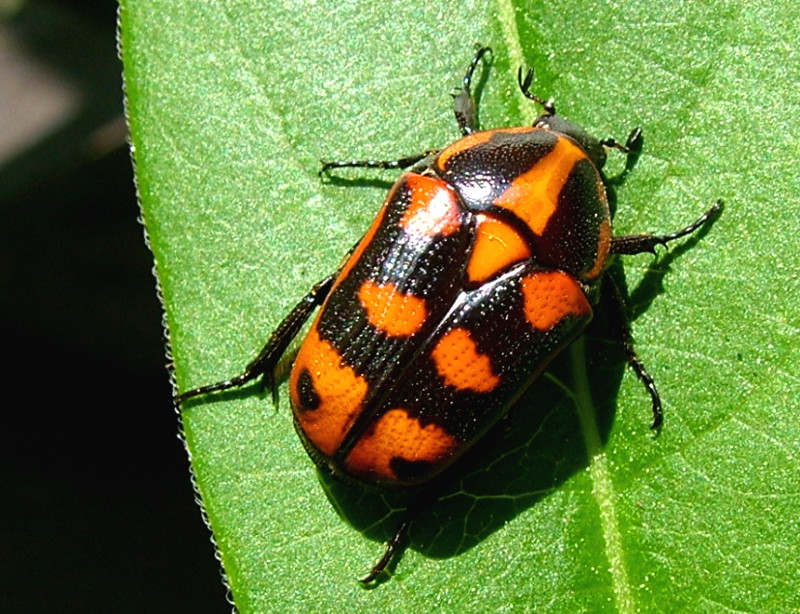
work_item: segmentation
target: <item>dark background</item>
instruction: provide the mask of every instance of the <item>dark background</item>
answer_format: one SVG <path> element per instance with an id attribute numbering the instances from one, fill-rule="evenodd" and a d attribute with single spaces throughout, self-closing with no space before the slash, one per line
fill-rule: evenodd
<path id="1" fill-rule="evenodd" d="M 143 241 L 122 112 L 121 66 L 116 51 L 116 4 L 110 0 L 51 2 L 0 2 L 0 331 L 4 360 L 3 424 L 0 428 L 0 603 L 1 612 L 217 612 L 230 610 L 211 542 L 194 500 L 185 452 L 179 439 L 167 373 L 160 308 L 156 296 L 151 257 Z"/>

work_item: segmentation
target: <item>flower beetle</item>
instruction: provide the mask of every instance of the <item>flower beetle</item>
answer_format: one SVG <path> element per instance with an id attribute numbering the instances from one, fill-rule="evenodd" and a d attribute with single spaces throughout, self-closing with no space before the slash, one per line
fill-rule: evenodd
<path id="1" fill-rule="evenodd" d="M 556 355 L 584 330 L 600 301 L 602 284 L 611 286 L 612 307 L 623 313 L 620 294 L 605 272 L 612 254 L 641 254 L 694 232 L 722 208 L 719 201 L 689 226 L 670 234 L 613 235 L 607 182 L 601 172 L 609 148 L 628 154 L 628 169 L 641 151 L 641 130 L 634 129 L 624 145 L 612 139 L 599 140 L 557 114 L 552 100 L 542 100 L 531 92 L 532 70 L 517 75 L 522 93 L 544 109 L 531 126 L 478 131 L 471 85 L 474 71 L 489 49 L 479 48 L 453 101 L 461 138 L 446 147 L 395 161 L 344 161 L 324 163 L 320 174 L 342 167 L 409 168 L 394 184 L 370 228 L 336 272 L 315 285 L 275 330 L 258 356 L 235 378 L 181 393 L 179 401 L 240 386 L 259 377 L 277 396 L 274 369 L 292 341 L 315 310 L 320 308 L 295 358 L 288 381 L 296 429 L 312 460 L 332 475 L 379 487 L 425 487 L 452 465 L 499 420 Z M 653 429 L 662 425 L 662 409 L 656 386 L 635 353 L 626 319 L 621 316 L 618 329 L 629 363 L 644 383 L 652 399 Z M 396 552 L 418 506 L 412 504 L 378 563 L 362 581 L 374 581 Z"/>

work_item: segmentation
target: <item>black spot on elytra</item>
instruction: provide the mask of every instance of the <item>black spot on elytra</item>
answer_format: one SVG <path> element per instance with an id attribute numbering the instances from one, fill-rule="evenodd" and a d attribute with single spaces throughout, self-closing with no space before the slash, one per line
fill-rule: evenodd
<path id="1" fill-rule="evenodd" d="M 310 373 L 308 369 L 303 369 L 298 377 L 297 386 L 297 390 L 302 410 L 315 410 L 319 407 L 321 400 L 315 389 Z"/>
<path id="2" fill-rule="evenodd" d="M 433 466 L 431 462 L 425 461 L 410 461 L 401 457 L 393 457 L 389 464 L 392 471 L 399 480 L 412 482 L 420 479 L 430 472 Z"/>

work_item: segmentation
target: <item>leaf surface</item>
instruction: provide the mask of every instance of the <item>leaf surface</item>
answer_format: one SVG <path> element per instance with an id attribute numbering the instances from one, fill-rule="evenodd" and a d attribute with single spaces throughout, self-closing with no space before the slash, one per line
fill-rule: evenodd
<path id="1" fill-rule="evenodd" d="M 800 9 L 791 3 L 732 2 L 542 3 L 192 2 L 122 0 L 120 29 L 130 124 L 142 210 L 160 284 L 178 386 L 181 390 L 233 376 L 257 353 L 271 331 L 311 285 L 332 271 L 369 224 L 396 174 L 348 173 L 365 179 L 347 187 L 318 180 L 319 159 L 394 158 L 445 145 L 457 137 L 449 94 L 459 83 L 477 41 L 494 47 L 492 66 L 479 81 L 483 127 L 527 124 L 539 111 L 518 93 L 515 73 L 520 64 L 536 66 L 535 92 L 556 99 L 558 112 L 600 136 L 624 139 L 631 127 L 643 126 L 646 152 L 617 193 L 616 233 L 677 230 L 722 196 L 727 210 L 709 230 L 664 253 L 626 258 L 625 274 L 639 353 L 658 383 L 665 402 L 666 425 L 657 439 L 649 434 L 649 400 L 599 321 L 524 397 L 501 432 L 486 439 L 460 481 L 413 526 L 411 545 L 387 582 L 366 591 L 355 581 L 380 556 L 396 500 L 319 481 L 293 428 L 284 385 L 278 412 L 253 386 L 191 405 L 182 416 L 197 482 L 237 607 L 242 612 L 722 612 L 787 612 L 800 610 L 798 422 L 798 186 Z M 623 168 L 622 156 L 611 156 L 609 172 Z"/>

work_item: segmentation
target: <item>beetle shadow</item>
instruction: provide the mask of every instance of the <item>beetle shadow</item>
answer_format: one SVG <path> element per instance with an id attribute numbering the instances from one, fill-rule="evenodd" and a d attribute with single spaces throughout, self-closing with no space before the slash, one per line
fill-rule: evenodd
<path id="1" fill-rule="evenodd" d="M 512 408 L 507 417 L 473 447 L 440 484 L 441 492 L 432 504 L 423 508 L 412 522 L 407 546 L 431 558 L 442 559 L 460 555 L 478 544 L 565 483 L 568 479 L 589 466 L 581 424 L 572 397 L 572 370 L 568 352 L 563 352 L 549 365 L 545 376 L 539 378 Z M 593 320 L 584 332 L 589 387 L 600 441 L 605 445 L 614 422 L 618 392 L 623 377 L 628 376 L 626 358 L 613 321 L 603 309 L 597 309 Z M 326 493 L 336 509 L 353 527 L 370 539 L 384 543 L 393 535 L 406 507 L 413 499 L 413 492 L 381 493 L 321 475 Z M 663 281 L 673 262 L 704 237 L 715 220 L 711 221 L 673 249 L 655 256 L 647 272 L 633 290 L 629 292 L 622 265 L 616 262 L 607 273 L 613 276 L 627 304 L 634 307 L 627 312 L 631 322 L 645 312 L 656 297 L 664 292 Z M 641 418 L 644 426 L 649 425 L 651 404 L 648 394 L 641 389 Z M 354 561 L 354 573 L 367 570 L 368 561 Z M 402 557 L 399 553 L 387 567 L 391 573 Z M 647 362 L 646 348 L 638 348 Z M 384 573 L 377 584 L 388 578 Z M 377 549 L 376 560 L 383 551 Z"/>

